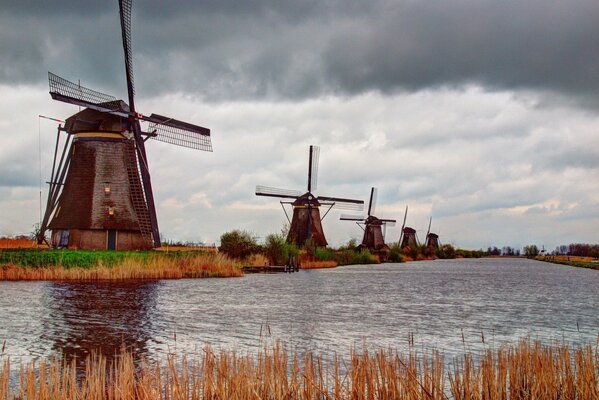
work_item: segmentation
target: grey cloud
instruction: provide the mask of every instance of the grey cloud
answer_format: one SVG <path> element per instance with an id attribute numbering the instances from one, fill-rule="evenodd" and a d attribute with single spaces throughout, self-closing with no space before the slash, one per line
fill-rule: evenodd
<path id="1" fill-rule="evenodd" d="M 156 94 L 172 91 L 183 91 L 210 100 L 249 98 L 303 98 L 334 93 L 350 95 L 370 91 L 384 92 L 415 91 L 433 87 L 458 87 L 473 83 L 493 89 L 530 89 L 561 93 L 585 100 L 596 96 L 599 80 L 596 68 L 599 63 L 599 8 L 593 0 L 583 0 L 567 3 L 539 1 L 459 1 L 445 2 L 380 1 L 267 1 L 245 2 L 213 1 L 193 2 L 189 1 L 165 2 L 135 2 L 133 31 L 136 77 L 141 94 Z M 32 1 L 6 3 L 0 18 L 3 39 L 0 79 L 6 82 L 41 82 L 45 77 L 45 69 L 51 69 L 72 79 L 80 78 L 101 90 L 124 92 L 120 42 L 116 2 L 60 2 L 47 9 Z"/>

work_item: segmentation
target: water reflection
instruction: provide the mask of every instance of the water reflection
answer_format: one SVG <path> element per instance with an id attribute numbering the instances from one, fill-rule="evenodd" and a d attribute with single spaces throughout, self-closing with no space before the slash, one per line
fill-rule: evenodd
<path id="1" fill-rule="evenodd" d="M 51 342 L 53 350 L 69 359 L 75 357 L 82 360 L 93 351 L 97 351 L 107 356 L 117 353 L 124 346 L 138 357 L 147 354 L 152 330 L 153 314 L 156 304 L 157 292 L 160 282 L 93 282 L 85 283 L 57 282 L 49 283 L 43 287 L 42 305 L 46 310 L 47 314 L 42 323 L 42 338 Z"/>

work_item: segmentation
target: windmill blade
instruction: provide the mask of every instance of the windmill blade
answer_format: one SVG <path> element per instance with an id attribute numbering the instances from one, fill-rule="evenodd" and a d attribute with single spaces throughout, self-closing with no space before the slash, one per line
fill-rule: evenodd
<path id="1" fill-rule="evenodd" d="M 363 221 L 366 219 L 365 217 L 360 215 L 355 215 L 343 214 L 340 216 L 340 220 L 355 221 Z"/>
<path id="2" fill-rule="evenodd" d="M 171 118 L 153 113 L 149 116 L 141 115 L 139 117 L 141 120 L 149 122 L 151 126 L 155 126 L 160 125 L 165 126 L 170 128 L 174 128 L 196 134 L 197 135 L 210 136 L 210 129 L 193 124 Z"/>
<path id="3" fill-rule="evenodd" d="M 385 225 L 387 226 L 394 227 L 396 224 L 396 220 L 383 219 L 379 220 Z"/>
<path id="4" fill-rule="evenodd" d="M 170 118 L 153 114 L 149 117 L 141 116 L 140 119 L 151 122 L 148 129 L 151 133 L 155 133 L 149 138 L 159 141 L 193 149 L 212 152 L 212 147 L 210 133 L 209 129 Z"/>
<path id="5" fill-rule="evenodd" d="M 429 235 L 432 222 L 432 215 L 429 220 L 429 224 L 426 236 L 428 239 L 428 235 Z"/>
<path id="6" fill-rule="evenodd" d="M 320 147 L 311 145 L 310 147 L 309 160 L 308 188 L 309 192 L 317 190 L 317 182 L 319 161 Z"/>
<path id="7" fill-rule="evenodd" d="M 368 216 L 374 215 L 377 212 L 375 212 L 377 197 L 377 192 L 378 194 L 377 188 L 373 187 L 372 186 L 370 196 L 368 212 Z"/>
<path id="8" fill-rule="evenodd" d="M 255 194 L 259 196 L 275 197 L 280 198 L 290 198 L 295 199 L 303 195 L 301 191 L 285 189 L 271 187 L 259 185 L 257 184 Z"/>
<path id="9" fill-rule="evenodd" d="M 406 207 L 403 222 L 402 224 L 400 236 L 398 244 L 401 246 L 404 234 L 404 230 L 406 222 L 408 210 L 408 205 L 406 205 Z"/>
<path id="10" fill-rule="evenodd" d="M 360 200 L 341 198 L 325 196 L 319 196 L 317 200 L 323 204 L 330 205 L 334 205 L 336 208 L 348 210 L 363 211 L 364 201 Z"/>
<path id="11" fill-rule="evenodd" d="M 129 103 L 132 112 L 135 112 L 134 99 L 134 93 L 135 95 L 134 86 L 133 75 L 132 56 L 131 35 L 132 0 L 119 0 L 119 10 L 121 26 L 122 38 L 125 61 L 125 65 L 128 91 Z"/>
<path id="12" fill-rule="evenodd" d="M 93 109 L 102 112 L 107 112 L 125 117 L 129 115 L 128 110 L 124 108 L 123 102 L 112 96 L 90 89 L 69 81 L 55 74 L 48 72 L 50 94 L 53 99 L 80 106 Z"/>

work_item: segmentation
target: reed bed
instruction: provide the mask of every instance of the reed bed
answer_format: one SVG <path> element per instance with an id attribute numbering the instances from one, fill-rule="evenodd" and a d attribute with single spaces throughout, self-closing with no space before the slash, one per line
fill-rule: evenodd
<path id="1" fill-rule="evenodd" d="M 8 238 L 4 237 L 0 239 L 0 249 L 27 249 L 36 248 L 37 244 L 32 240 L 28 238 Z"/>
<path id="2" fill-rule="evenodd" d="M 347 361 L 337 357 L 327 360 L 312 352 L 291 354 L 280 345 L 265 348 L 256 355 L 240 354 L 234 351 L 215 351 L 208 347 L 199 355 L 192 357 L 169 356 L 165 362 L 135 362 L 131 353 L 124 351 L 111 362 L 98 355 L 92 355 L 86 360 L 84 373 L 78 374 L 74 361 L 69 363 L 59 360 L 47 360 L 22 366 L 11 376 L 11 363 L 6 360 L 0 370 L 0 400 L 33 399 L 199 399 L 332 399 L 481 400 L 568 399 L 591 400 L 599 398 L 598 352 L 589 346 L 571 349 L 567 346 L 545 346 L 536 342 L 522 341 L 515 345 L 487 351 L 481 358 L 467 354 L 454 362 L 453 367 L 446 367 L 442 354 L 438 352 L 422 357 L 413 352 L 403 355 L 388 349 L 352 351 Z"/>
<path id="3" fill-rule="evenodd" d="M 335 261 L 331 261 L 327 260 L 323 261 L 304 259 L 302 259 L 300 263 L 300 269 L 317 269 L 330 268 L 334 268 L 338 266 L 338 263 Z"/>
<path id="4" fill-rule="evenodd" d="M 88 281 L 107 280 L 154 279 L 206 278 L 211 277 L 238 277 L 244 275 L 237 264 L 222 254 L 202 253 L 182 255 L 175 257 L 160 253 L 154 255 L 145 257 L 133 256 L 107 262 L 101 258 L 95 259 L 95 265 L 88 267 L 73 267 L 59 263 L 54 265 L 31 267 L 16 265 L 11 263 L 0 266 L 0 280 L 84 280 Z"/>

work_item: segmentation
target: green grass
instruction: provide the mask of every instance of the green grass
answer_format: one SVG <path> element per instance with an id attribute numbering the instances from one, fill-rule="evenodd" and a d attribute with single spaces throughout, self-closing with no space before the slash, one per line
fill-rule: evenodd
<path id="1" fill-rule="evenodd" d="M 358 252 L 354 250 L 345 249 L 340 251 L 335 251 L 331 249 L 319 247 L 315 249 L 314 258 L 320 261 L 336 261 L 340 265 L 370 264 L 374 264 L 378 263 L 378 259 L 371 254 L 368 250 L 364 249 Z"/>
<path id="2" fill-rule="evenodd" d="M 592 269 L 599 270 L 599 263 L 597 262 L 592 262 L 574 261 L 556 260 L 552 260 L 546 259 L 548 260 L 542 260 L 551 263 L 565 265 L 574 267 Z"/>
<path id="3" fill-rule="evenodd" d="M 174 258 L 178 258 L 188 256 L 192 253 L 202 253 L 198 251 L 191 252 L 174 252 L 138 251 L 78 250 L 57 250 L 19 249 L 17 250 L 0 250 L 0 267 L 4 265 L 13 264 L 18 266 L 34 268 L 56 266 L 61 266 L 65 268 L 71 268 L 75 267 L 84 268 L 92 268 L 97 266 L 101 261 L 102 265 L 111 267 L 122 262 L 126 259 L 136 259 L 144 262 L 151 258 L 156 256 Z"/>

